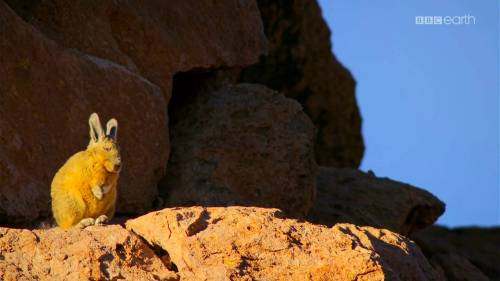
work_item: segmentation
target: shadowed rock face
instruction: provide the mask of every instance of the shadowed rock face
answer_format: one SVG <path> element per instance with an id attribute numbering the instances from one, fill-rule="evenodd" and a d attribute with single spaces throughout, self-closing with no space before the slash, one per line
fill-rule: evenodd
<path id="1" fill-rule="evenodd" d="M 450 229 L 439 226 L 432 226 L 412 236 L 422 249 L 426 256 L 435 264 L 442 268 L 449 280 L 485 280 L 479 278 L 485 275 L 492 280 L 500 280 L 500 270 L 499 266 L 500 256 L 500 228 L 481 228 L 469 227 Z M 463 272 L 468 272 L 467 275 L 460 276 Z"/>
<path id="2" fill-rule="evenodd" d="M 166 177 L 161 186 L 168 206 L 191 206 L 195 205 L 216 206 L 238 205 L 272 207 L 282 208 L 289 215 L 303 217 L 312 205 L 314 198 L 317 167 L 315 162 L 313 149 L 315 129 L 311 122 L 297 102 L 260 85 L 241 84 L 232 86 L 226 86 L 217 91 L 199 92 L 176 117 L 179 121 L 172 127 L 172 138 L 173 150 Z"/>
<path id="3" fill-rule="evenodd" d="M 61 47 L 21 19 L 4 3 L 0 1 L 0 22 L 2 37 L 0 50 L 0 223 L 30 222 L 40 216 L 48 216 L 50 208 L 50 185 L 53 176 L 71 155 L 86 148 L 89 141 L 88 117 L 93 112 L 98 112 L 103 121 L 115 116 L 119 124 L 119 142 L 124 166 L 119 181 L 119 203 L 121 210 L 132 210 L 139 212 L 148 208 L 156 194 L 156 184 L 165 171 L 169 145 L 166 101 L 160 88 L 138 75 L 115 63 Z"/>
<path id="4" fill-rule="evenodd" d="M 39 29 L 45 35 L 65 47 L 74 48 L 86 53 L 113 61 L 124 66 L 133 72 L 137 72 L 163 89 L 167 98 L 170 97 L 171 79 L 175 73 L 201 68 L 208 69 L 218 67 L 245 66 L 256 62 L 258 56 L 266 51 L 266 41 L 257 5 L 253 0 L 238 1 L 234 0 L 204 1 L 191 0 L 177 1 L 150 0 L 146 1 L 126 0 L 111 1 L 107 0 L 74 1 L 70 0 L 6 0 L 28 21 Z"/>
<path id="5" fill-rule="evenodd" d="M 84 230 L 74 229 L 66 231 L 60 229 L 40 230 L 35 230 L 0 228 L 0 279 L 5 281 L 30 280 L 161 280 L 169 281 L 180 280 L 176 273 L 168 269 L 168 259 L 158 257 L 152 249 L 138 237 L 132 233 L 117 225 L 102 227 L 91 227 Z"/>
<path id="6" fill-rule="evenodd" d="M 361 131 L 361 118 L 355 97 L 355 82 L 349 71 L 340 64 L 332 53 L 330 41 L 330 32 L 326 23 L 322 17 L 320 8 L 315 0 L 259 0 L 258 4 L 262 17 L 265 32 L 269 41 L 269 52 L 268 56 L 262 56 L 258 64 L 245 68 L 241 73 L 238 80 L 245 82 L 264 84 L 300 102 L 318 129 L 318 133 L 315 146 L 317 163 L 324 166 L 347 167 L 358 167 L 363 156 L 364 146 Z"/>
<path id="7" fill-rule="evenodd" d="M 465 257 L 457 254 L 448 253 L 446 254 L 437 254 L 432 256 L 430 263 L 439 271 L 445 276 L 448 281 L 469 280 L 487 281 L 490 280 L 484 273 L 475 266 Z"/>
<path id="8" fill-rule="evenodd" d="M 369 227 L 359 227 L 349 224 L 339 224 L 332 228 L 304 223 L 282 218 L 281 211 L 270 209 L 234 207 L 224 208 L 210 208 L 195 207 L 166 209 L 127 221 L 126 228 L 141 236 L 151 244 L 164 249 L 178 269 L 182 280 L 223 280 L 227 278 L 234 280 L 396 280 L 442 280 L 441 276 L 434 271 L 416 245 L 404 237 L 386 230 L 381 230 Z"/>
<path id="9" fill-rule="evenodd" d="M 178 72 L 192 69 L 237 66 L 243 66 L 256 62 L 259 55 L 266 51 L 266 42 L 258 9 L 255 1 L 168 1 L 152 0 L 147 2 L 128 0 L 113 1 L 25 0 L 7 0 L 13 10 L 1 0 L 0 5 L 2 43 L 0 47 L 0 141 L 0 223 L 27 223 L 40 216 L 49 216 L 50 182 L 57 169 L 74 153 L 85 148 L 88 141 L 87 119 L 91 112 L 98 112 L 102 119 L 117 118 L 120 129 L 119 139 L 124 165 L 119 182 L 118 213 L 142 213 L 149 209 L 157 194 L 157 183 L 165 174 L 170 149 L 168 131 L 167 107 L 170 96 L 172 76 Z"/>
<path id="10" fill-rule="evenodd" d="M 385 178 L 378 178 L 372 173 L 366 173 L 351 169 L 341 169 L 321 167 L 317 182 L 317 199 L 309 216 L 310 221 L 331 226 L 337 223 L 345 222 L 388 229 L 392 231 L 407 235 L 433 224 L 445 209 L 444 203 L 426 191 L 412 186 Z"/>

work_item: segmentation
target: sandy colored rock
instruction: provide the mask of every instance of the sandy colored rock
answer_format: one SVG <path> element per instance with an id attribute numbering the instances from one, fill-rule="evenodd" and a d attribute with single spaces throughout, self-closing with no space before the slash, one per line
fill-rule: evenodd
<path id="1" fill-rule="evenodd" d="M 385 178 L 378 178 L 372 172 L 366 173 L 352 169 L 341 169 L 321 167 L 317 182 L 317 199 L 308 219 L 313 222 L 331 226 L 337 223 L 352 223 L 357 225 L 388 229 L 392 231 L 407 235 L 433 224 L 445 209 L 445 204 L 425 190 Z"/>
<path id="2" fill-rule="evenodd" d="M 447 277 L 451 280 L 484 280 L 474 276 L 480 276 L 479 270 L 491 280 L 500 280 L 500 227 L 489 228 L 467 227 L 450 229 L 442 226 L 432 226 L 415 234 L 412 238 L 418 243 L 422 250 L 429 259 L 442 267 Z M 470 272 L 466 276 L 463 272 Z M 462 275 L 463 279 L 458 278 Z"/>
<path id="3" fill-rule="evenodd" d="M 178 276 L 167 268 L 163 261 L 140 238 L 117 225 L 102 227 L 91 227 L 84 230 L 74 229 L 66 231 L 60 229 L 40 230 L 35 230 L 0 228 L 0 279 L 5 281 L 18 280 L 157 280 L 179 280 Z"/>
<path id="4" fill-rule="evenodd" d="M 386 230 L 381 230 L 369 227 L 359 227 L 349 224 L 339 224 L 332 228 L 304 223 L 289 219 L 284 219 L 282 212 L 276 209 L 233 207 L 224 208 L 218 207 L 209 208 L 194 207 L 190 208 L 173 208 L 151 213 L 126 223 L 127 228 L 146 239 L 149 243 L 167 251 L 172 261 L 178 268 L 181 279 L 188 280 L 440 280 L 438 276 L 415 244 L 404 237 Z"/>
<path id="5" fill-rule="evenodd" d="M 119 182 L 118 212 L 140 212 L 149 208 L 157 193 L 156 183 L 164 174 L 169 152 L 168 127 L 165 98 L 160 89 L 142 77 L 117 64 L 61 47 L 45 37 L 15 14 L 5 3 L 0 1 L 0 29 L 2 39 L 0 45 L 0 223 L 30 222 L 39 216 L 48 216 L 50 209 L 50 183 L 55 173 L 71 155 L 86 148 L 89 141 L 88 117 L 93 112 L 98 112 L 103 121 L 115 116 L 119 123 L 119 143 L 121 147 L 123 167 Z"/>
<path id="6" fill-rule="evenodd" d="M 298 103 L 263 86 L 250 84 L 228 85 L 217 91 L 199 93 L 189 104 L 178 118 L 179 122 L 171 129 L 173 149 L 166 177 L 161 188 L 166 194 L 167 206 L 187 206 L 198 205 L 213 206 L 244 205 L 281 208 L 293 216 L 304 216 L 312 205 L 315 189 L 316 166 L 313 149 L 315 128 Z"/>
<path id="7" fill-rule="evenodd" d="M 133 0 L 97 1 L 48 0 L 44 1 L 11 0 L 7 1 L 27 20 L 49 37 L 64 46 L 77 49 L 86 53 L 111 60 L 124 66 L 133 71 L 137 71 L 154 83 L 163 87 L 166 97 L 170 96 L 171 80 L 174 73 L 203 68 L 208 69 L 218 67 L 245 66 L 256 62 L 260 54 L 265 53 L 267 45 L 257 4 L 254 0 L 230 0 L 202 1 L 194 0 L 172 1 L 155 0 L 141 1 Z"/>
<path id="8" fill-rule="evenodd" d="M 258 64 L 244 69 L 238 81 L 244 82 L 264 84 L 300 102 L 318 129 L 318 135 L 315 146 L 317 163 L 324 166 L 347 167 L 358 167 L 363 156 L 364 148 L 361 126 L 361 118 L 355 97 L 355 82 L 351 74 L 333 55 L 330 40 L 331 34 L 326 23 L 321 14 L 320 8 L 316 0 L 257 0 L 261 12 L 265 32 L 269 41 L 269 56 L 262 56 Z"/>

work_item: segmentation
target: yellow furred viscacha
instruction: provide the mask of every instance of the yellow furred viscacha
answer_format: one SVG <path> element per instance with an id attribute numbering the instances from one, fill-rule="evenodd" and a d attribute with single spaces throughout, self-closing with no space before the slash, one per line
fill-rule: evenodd
<path id="1" fill-rule="evenodd" d="M 86 150 L 77 153 L 70 157 L 54 176 L 51 186 L 51 196 L 52 212 L 58 226 L 65 229 L 75 226 L 84 227 L 94 224 L 100 224 L 112 218 L 114 214 L 117 195 L 117 186 L 121 164 L 121 160 L 117 140 L 117 133 L 118 125 L 116 119 L 110 119 L 107 124 L 105 135 L 97 114 L 93 113 L 89 118 L 90 132 L 90 141 Z"/>

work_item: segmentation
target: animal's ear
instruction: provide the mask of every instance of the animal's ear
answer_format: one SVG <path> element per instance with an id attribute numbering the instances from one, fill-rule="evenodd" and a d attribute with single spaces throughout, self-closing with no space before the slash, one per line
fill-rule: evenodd
<path id="1" fill-rule="evenodd" d="M 92 113 L 89 118 L 90 136 L 90 143 L 95 143 L 102 139 L 104 137 L 104 133 L 98 116 L 97 113 Z"/>
<path id="2" fill-rule="evenodd" d="M 106 134 L 107 136 L 115 141 L 117 140 L 118 127 L 117 120 L 113 118 L 107 122 L 106 129 Z"/>

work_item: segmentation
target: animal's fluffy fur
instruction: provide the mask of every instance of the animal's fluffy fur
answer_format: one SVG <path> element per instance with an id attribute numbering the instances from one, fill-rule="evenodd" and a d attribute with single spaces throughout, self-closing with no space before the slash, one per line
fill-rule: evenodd
<path id="1" fill-rule="evenodd" d="M 51 186 L 52 212 L 59 227 L 67 229 L 73 226 L 84 227 L 95 224 L 101 224 L 112 218 L 114 214 L 117 191 L 117 184 L 121 163 L 120 155 L 116 140 L 118 125 L 116 119 L 109 119 L 105 135 L 97 114 L 93 113 L 89 118 L 90 132 L 90 141 L 86 150 L 78 152 L 68 159 L 66 163 L 61 167 L 54 177 Z"/>

